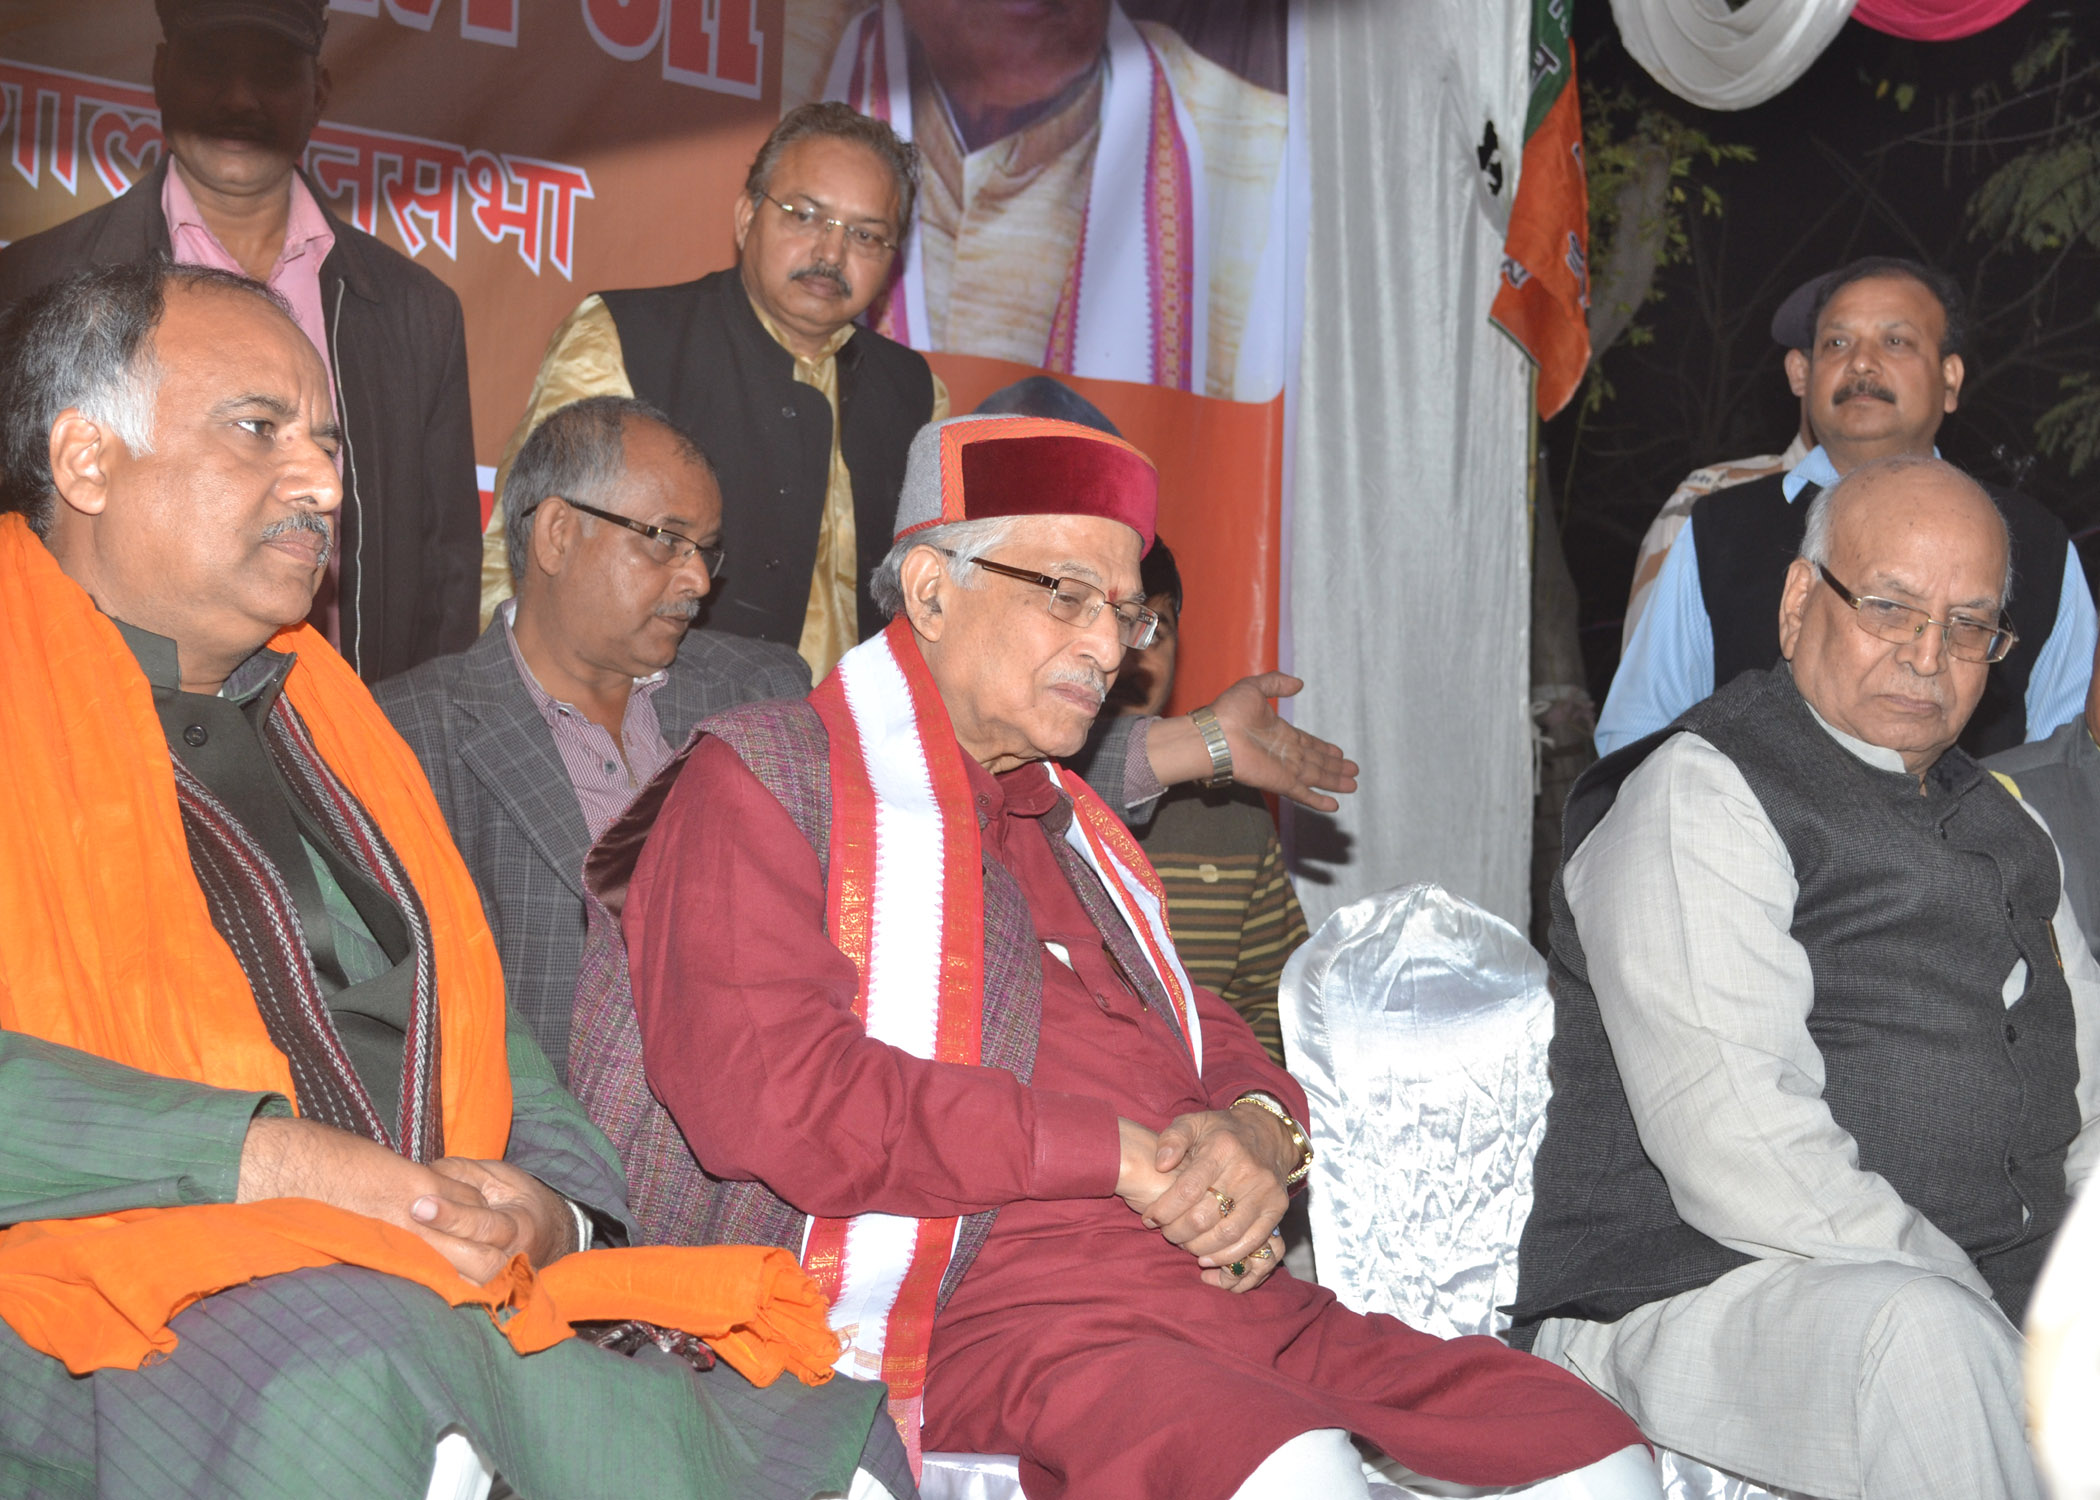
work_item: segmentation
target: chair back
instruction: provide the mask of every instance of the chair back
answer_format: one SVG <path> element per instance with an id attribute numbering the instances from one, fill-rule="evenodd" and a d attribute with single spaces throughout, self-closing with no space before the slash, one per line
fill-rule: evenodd
<path id="1" fill-rule="evenodd" d="M 1511 924 L 1433 884 L 1413 884 L 1370 897 L 1335 912 L 1287 964 L 1278 1001 L 1290 1071 L 1308 1092 L 1314 1150 L 1309 1206 L 1318 1279 L 1355 1310 L 1386 1312 L 1439 1337 L 1494 1333 L 1507 1324 L 1495 1309 L 1515 1299 L 1517 1243 L 1530 1208 L 1532 1168 L 1550 1094 L 1546 1057 L 1554 1023 L 1545 962 Z"/>

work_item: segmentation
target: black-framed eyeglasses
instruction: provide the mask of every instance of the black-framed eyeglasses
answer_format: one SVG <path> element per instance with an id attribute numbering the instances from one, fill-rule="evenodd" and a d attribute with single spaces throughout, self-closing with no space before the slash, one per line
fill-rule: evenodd
<path id="1" fill-rule="evenodd" d="M 1820 577 L 1854 612 L 1860 628 L 1875 638 L 1901 645 L 1919 638 L 1928 626 L 1939 625 L 1949 654 L 1961 660 L 1988 664 L 2002 661 L 2018 639 L 2010 625 L 2002 620 L 1996 624 L 1958 615 L 1946 621 L 1933 619 L 1925 610 L 1881 597 L 1854 595 L 1826 566 L 1816 564 Z"/>
<path id="2" fill-rule="evenodd" d="M 682 566 L 696 555 L 700 557 L 711 581 L 718 577 L 726 559 L 726 552 L 720 547 L 704 546 L 678 532 L 645 523 L 558 494 L 546 498 L 560 500 L 572 509 L 631 531 L 646 539 L 646 554 L 659 564 L 670 567 Z M 536 502 L 521 515 L 530 515 L 542 502 Z"/>
<path id="3" fill-rule="evenodd" d="M 1118 639 L 1127 649 L 1140 650 L 1152 645 L 1161 619 L 1156 612 L 1137 602 L 1112 603 L 1102 589 L 1080 580 L 1056 577 L 975 557 L 972 565 L 1049 591 L 1048 609 L 1055 618 L 1082 629 L 1091 626 L 1104 608 L 1110 608 L 1116 616 Z M 943 554 L 954 558 L 954 551 L 941 547 Z"/>
<path id="4" fill-rule="evenodd" d="M 758 195 L 781 210 L 787 217 L 791 232 L 799 237 L 818 238 L 832 228 L 841 229 L 849 247 L 870 258 L 894 253 L 900 248 L 897 243 L 864 226 L 826 216 L 813 205 L 789 203 L 762 192 Z"/>

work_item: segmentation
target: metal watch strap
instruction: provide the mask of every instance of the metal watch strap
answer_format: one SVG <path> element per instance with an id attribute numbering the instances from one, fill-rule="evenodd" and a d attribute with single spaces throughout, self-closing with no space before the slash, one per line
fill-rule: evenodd
<path id="1" fill-rule="evenodd" d="M 1203 706 L 1192 711 L 1189 717 L 1203 738 L 1211 760 L 1212 776 L 1201 780 L 1200 784 L 1209 787 L 1230 786 L 1233 780 L 1233 763 L 1230 748 L 1216 714 L 1210 706 Z"/>
<path id="2" fill-rule="evenodd" d="M 1294 1187 L 1306 1177 L 1315 1158 L 1313 1148 L 1303 1129 L 1278 1099 L 1264 1091 L 1246 1091 L 1233 1101 L 1234 1105 L 1249 1103 L 1272 1114 L 1284 1124 L 1300 1154 L 1299 1165 L 1285 1180 L 1285 1187 Z"/>

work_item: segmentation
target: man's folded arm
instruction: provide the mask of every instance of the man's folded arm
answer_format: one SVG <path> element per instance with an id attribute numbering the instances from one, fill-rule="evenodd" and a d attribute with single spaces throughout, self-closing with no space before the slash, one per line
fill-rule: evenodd
<path id="1" fill-rule="evenodd" d="M 682 1128 L 701 1165 L 716 1176 L 759 1180 L 804 1212 L 830 1216 L 875 1212 L 927 1217 L 975 1212 L 1014 1200 L 1106 1196 L 1114 1192 L 1122 1164 L 1116 1110 L 1103 1100 L 1032 1088 L 1004 1069 L 928 1061 L 869 1037 L 852 1010 L 857 971 L 827 936 L 824 876 L 814 852 L 781 805 L 722 741 L 709 739 L 696 748 L 663 811 L 634 875 L 624 919 L 649 1082 Z"/>
<path id="2" fill-rule="evenodd" d="M 1857 1146 L 1823 1101 L 1824 1063 L 1807 1026 L 1815 991 L 1806 951 L 1789 935 L 1797 889 L 1784 845 L 1736 767 L 1703 739 L 1682 733 L 1657 750 L 1625 783 L 1616 805 L 1567 864 L 1566 886 L 1598 1004 L 1644 1148 L 1663 1173 L 1684 1221 L 1725 1245 L 1756 1256 L 1888 1260 L 1946 1273 L 1988 1297 L 1989 1288 L 1961 1248 L 1902 1199 L 1883 1177 L 1859 1168 Z"/>
<path id="3" fill-rule="evenodd" d="M 1203 1042 L 1202 1081 L 1211 1108 L 1224 1110 L 1248 1091 L 1261 1091 L 1275 1096 L 1302 1125 L 1307 1122 L 1308 1106 L 1303 1090 L 1287 1071 L 1272 1061 L 1249 1025 L 1232 1006 L 1204 986 L 1196 986 L 1195 995 Z"/>
<path id="4" fill-rule="evenodd" d="M 506 1010 L 506 1046 L 512 1085 L 513 1119 L 505 1159 L 583 1210 L 593 1224 L 593 1243 L 609 1248 L 643 1243 L 644 1235 L 629 1211 L 627 1183 L 617 1153 L 608 1138 L 590 1120 L 579 1102 L 559 1083 L 542 1049 L 512 1011 Z"/>
<path id="5" fill-rule="evenodd" d="M 221 1089 L 146 1072 L 87 1053 L 15 1032 L 0 1032 L 0 1224 L 51 1218 L 76 1218 L 131 1209 L 234 1202 L 248 1128 L 258 1114 L 289 1116 L 289 1102 L 277 1094 Z"/>

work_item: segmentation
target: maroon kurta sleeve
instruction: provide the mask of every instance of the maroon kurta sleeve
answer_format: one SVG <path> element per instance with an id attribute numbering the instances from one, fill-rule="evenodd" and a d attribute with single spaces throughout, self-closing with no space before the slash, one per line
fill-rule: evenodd
<path id="1" fill-rule="evenodd" d="M 1005 1070 L 926 1061 L 869 1038 L 852 1010 L 857 971 L 827 936 L 824 878 L 815 854 L 784 809 L 725 743 L 709 738 L 693 752 L 637 865 L 623 920 L 649 1080 L 710 1174 L 761 1181 L 803 1211 L 832 1218 L 870 1212 L 927 1218 L 972 1213 L 1011 1201 L 1110 1196 L 1121 1169 L 1117 1111 L 1100 1098 L 1030 1088 Z"/>
<path id="2" fill-rule="evenodd" d="M 1227 1109 L 1239 1095 L 1256 1090 L 1274 1095 L 1302 1125 L 1308 1121 L 1308 1102 L 1296 1081 L 1270 1058 L 1253 1031 L 1238 1011 L 1207 988 L 1194 986 L 1203 1042 L 1203 1086 L 1213 1109 Z"/>

